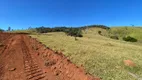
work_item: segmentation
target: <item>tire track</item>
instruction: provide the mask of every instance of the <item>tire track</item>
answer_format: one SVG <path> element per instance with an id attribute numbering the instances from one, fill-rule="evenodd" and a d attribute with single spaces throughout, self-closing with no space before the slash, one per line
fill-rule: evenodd
<path id="1" fill-rule="evenodd" d="M 42 70 L 43 69 L 40 69 L 36 62 L 33 60 L 33 58 L 29 52 L 29 50 L 25 42 L 24 43 L 24 38 L 25 37 L 21 36 L 22 40 L 21 38 L 22 42 L 21 43 L 23 44 L 21 44 L 23 55 L 24 63 L 24 67 L 27 80 L 45 80 L 45 75 Z"/>

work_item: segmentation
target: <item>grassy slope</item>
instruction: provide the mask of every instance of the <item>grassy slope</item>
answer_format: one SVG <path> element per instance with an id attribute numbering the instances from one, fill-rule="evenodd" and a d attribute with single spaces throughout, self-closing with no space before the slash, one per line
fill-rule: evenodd
<path id="1" fill-rule="evenodd" d="M 142 27 L 134 27 L 136 28 L 132 27 L 115 27 L 111 28 L 112 32 L 117 31 L 119 31 L 121 34 L 123 30 L 124 33 L 125 32 L 129 33 L 127 34 L 129 35 L 141 41 L 142 41 Z"/>
<path id="2" fill-rule="evenodd" d="M 140 76 L 142 76 L 142 49 L 141 45 L 137 45 L 127 42 L 116 40 L 110 39 L 106 37 L 98 35 L 97 32 L 98 29 L 90 29 L 86 35 L 85 33 L 83 38 L 78 38 L 78 41 L 76 41 L 75 42 L 74 37 L 67 36 L 63 33 L 62 32 L 54 33 L 50 33 L 42 35 L 31 35 L 36 38 L 37 38 L 46 45 L 54 50 L 58 50 L 63 51 L 64 54 L 69 57 L 72 61 L 78 65 L 79 65 L 83 64 L 87 71 L 92 74 L 100 77 L 104 80 L 135 80 L 135 78 L 134 78 L 127 73 L 130 72 L 131 72 Z M 124 66 L 123 61 L 123 60 L 127 60 L 125 59 L 129 59 L 135 62 L 137 66 L 132 68 Z M 104 34 L 106 34 L 105 30 L 104 32 L 103 30 Z M 142 39 L 140 35 L 140 38 L 138 39 Z M 134 34 L 135 35 L 138 33 Z"/>

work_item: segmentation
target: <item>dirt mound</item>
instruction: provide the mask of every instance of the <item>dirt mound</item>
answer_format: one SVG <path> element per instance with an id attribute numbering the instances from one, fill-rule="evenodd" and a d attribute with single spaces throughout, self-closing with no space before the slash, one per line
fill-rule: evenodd
<path id="1" fill-rule="evenodd" d="M 100 80 L 99 78 L 95 78 L 89 74 L 88 74 L 84 71 L 83 67 L 79 67 L 74 64 L 61 53 L 59 52 L 55 52 L 44 45 L 36 40 L 24 34 L 18 34 L 4 33 L 0 33 L 0 43 L 4 46 L 0 46 L 0 80 Z"/>
<path id="2" fill-rule="evenodd" d="M 131 60 L 124 60 L 124 64 L 127 66 L 130 66 L 133 67 L 137 65 Z"/>

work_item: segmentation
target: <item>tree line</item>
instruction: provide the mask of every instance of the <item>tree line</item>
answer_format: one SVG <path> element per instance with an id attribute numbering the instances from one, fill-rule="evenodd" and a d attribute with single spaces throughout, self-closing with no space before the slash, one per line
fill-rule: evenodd
<path id="1" fill-rule="evenodd" d="M 93 27 L 105 29 L 110 29 L 110 28 L 104 25 L 89 25 L 89 26 L 75 27 L 64 27 L 66 26 L 60 27 L 53 27 L 55 28 L 45 27 L 43 26 L 35 28 L 38 33 L 42 33 L 55 32 L 64 32 L 68 35 L 78 37 L 83 37 L 82 32 L 82 30 L 84 30 L 88 28 L 93 28 Z"/>
<path id="2" fill-rule="evenodd" d="M 70 27 L 62 26 L 54 27 L 54 28 L 42 26 L 41 27 L 33 28 L 29 27 L 29 30 L 36 30 L 36 32 L 41 33 L 55 32 L 65 32 L 67 35 L 77 37 L 83 37 L 82 32 L 82 30 L 86 30 L 86 29 L 95 27 L 96 28 L 109 29 L 110 29 L 110 28 L 104 25 L 88 25 L 88 26 L 74 27 Z M 5 31 L 11 31 L 11 27 L 8 27 L 8 30 Z M 5 30 L 0 29 L 0 32 L 3 32 Z"/>

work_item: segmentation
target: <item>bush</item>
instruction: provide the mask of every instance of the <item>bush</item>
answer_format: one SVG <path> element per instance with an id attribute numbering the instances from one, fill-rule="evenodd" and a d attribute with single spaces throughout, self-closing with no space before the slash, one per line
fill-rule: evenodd
<path id="1" fill-rule="evenodd" d="M 126 36 L 128 37 L 123 37 L 124 42 L 125 41 L 132 42 L 137 42 L 137 39 L 134 38 L 130 36 Z"/>
<path id="2" fill-rule="evenodd" d="M 98 30 L 98 34 L 103 35 L 101 33 L 103 32 L 99 31 Z"/>
<path id="3" fill-rule="evenodd" d="M 119 40 L 118 36 L 110 36 L 110 38 L 114 39 Z"/>
<path id="4" fill-rule="evenodd" d="M 81 34 L 79 34 L 78 37 L 83 37 L 83 35 Z"/>

